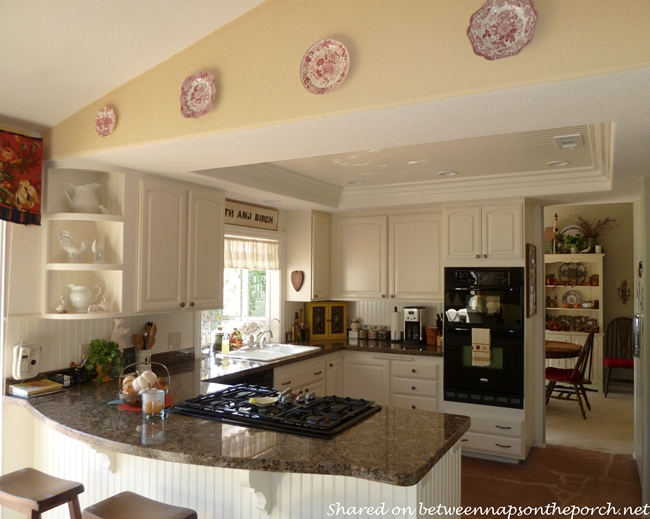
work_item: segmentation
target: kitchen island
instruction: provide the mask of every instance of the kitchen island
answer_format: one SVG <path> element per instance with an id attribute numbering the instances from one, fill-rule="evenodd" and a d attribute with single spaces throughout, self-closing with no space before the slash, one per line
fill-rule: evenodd
<path id="1" fill-rule="evenodd" d="M 107 402 L 117 399 L 117 381 L 99 386 L 92 383 L 74 387 L 62 393 L 26 400 L 5 396 L 5 418 L 15 423 L 8 441 L 23 445 L 22 455 L 14 451 L 12 462 L 19 466 L 30 465 L 58 476 L 83 481 L 87 490 L 81 497 L 83 507 L 120 491 L 129 489 L 159 500 L 197 509 L 200 517 L 342 517 L 354 507 L 385 507 L 365 516 L 418 517 L 419 507 L 460 506 L 460 450 L 457 442 L 469 427 L 469 419 L 461 416 L 386 407 L 369 418 L 329 440 L 316 439 L 258 429 L 225 424 L 172 414 L 159 421 L 144 421 L 140 414 L 121 411 Z M 206 371 L 205 358 L 173 366 L 170 392 L 175 402 L 220 389 L 218 384 L 204 382 Z M 392 514 L 398 507 L 413 513 Z M 33 437 L 31 453 L 25 446 Z"/>

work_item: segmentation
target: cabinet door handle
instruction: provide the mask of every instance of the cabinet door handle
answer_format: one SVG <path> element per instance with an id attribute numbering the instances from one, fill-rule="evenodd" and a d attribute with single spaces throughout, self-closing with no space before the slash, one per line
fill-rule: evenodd
<path id="1" fill-rule="evenodd" d="M 192 307 L 196 306 L 195 305 L 195 304 L 194 302 L 190 302 L 189 306 Z"/>
<path id="2" fill-rule="evenodd" d="M 185 302 L 181 302 L 183 303 L 180 303 L 180 305 L 183 309 L 185 306 Z"/>
<path id="3" fill-rule="evenodd" d="M 291 381 L 287 381 L 289 382 L 282 383 L 283 386 L 291 384 Z"/>
<path id="4" fill-rule="evenodd" d="M 383 293 L 381 297 L 383 298 L 386 298 L 386 295 L 384 294 Z"/>
<path id="5" fill-rule="evenodd" d="M 330 362 L 329 367 L 333 367 L 333 363 L 331 363 Z"/>
<path id="6" fill-rule="evenodd" d="M 416 390 L 416 387 L 414 386 L 412 386 L 412 390 Z"/>
<path id="7" fill-rule="evenodd" d="M 509 430 L 513 428 L 509 426 L 505 426 L 495 425 L 495 427 L 503 430 Z"/>
<path id="8" fill-rule="evenodd" d="M 321 371 L 315 372 L 314 375 L 318 375 L 322 374 L 322 369 Z"/>
<path id="9" fill-rule="evenodd" d="M 318 298 L 318 294 L 314 294 L 314 298 Z"/>
<path id="10" fill-rule="evenodd" d="M 395 296 L 394 295 L 390 295 L 390 298 L 394 298 Z"/>
<path id="11" fill-rule="evenodd" d="M 480 259 L 480 255 L 478 253 L 476 256 L 477 259 Z"/>
<path id="12" fill-rule="evenodd" d="M 413 368 L 411 371 L 413 372 L 411 373 L 416 373 L 416 369 Z"/>
<path id="13" fill-rule="evenodd" d="M 413 405 L 411 406 L 414 411 L 416 408 L 416 407 L 417 406 Z"/>
<path id="14" fill-rule="evenodd" d="M 484 259 L 488 257 L 488 255 L 487 254 L 483 254 L 483 257 Z"/>

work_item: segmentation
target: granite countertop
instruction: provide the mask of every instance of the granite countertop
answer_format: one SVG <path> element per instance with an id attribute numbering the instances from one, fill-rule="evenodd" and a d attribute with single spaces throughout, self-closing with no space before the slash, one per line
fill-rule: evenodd
<path id="1" fill-rule="evenodd" d="M 118 398 L 118 381 L 100 385 L 88 383 L 72 387 L 63 392 L 29 399 L 5 396 L 3 402 L 27 407 L 37 419 L 61 433 L 97 448 L 144 457 L 191 464 L 264 471 L 341 475 L 405 486 L 415 485 L 470 427 L 469 417 L 388 407 L 331 439 L 315 439 L 260 429 L 230 425 L 170 413 L 156 424 L 156 438 L 148 436 L 152 426 L 140 413 L 125 412 L 107 403 Z M 185 361 L 172 365 L 170 391 L 175 403 L 197 395 L 217 391 L 221 385 L 204 381 L 215 357 L 205 357 L 192 361 Z"/>
<path id="2" fill-rule="evenodd" d="M 215 382 L 227 383 L 231 380 L 246 374 L 254 374 L 285 365 L 314 358 L 343 350 L 415 356 L 425 356 L 442 357 L 442 353 L 435 346 L 421 345 L 406 345 L 402 343 L 393 343 L 386 341 L 357 340 L 353 341 L 341 340 L 312 340 L 300 344 L 320 347 L 320 350 L 303 354 L 299 356 L 267 363 L 230 358 L 223 358 L 220 351 L 216 351 L 211 347 L 203 348 L 203 354 L 204 360 L 202 369 L 203 379 Z"/>

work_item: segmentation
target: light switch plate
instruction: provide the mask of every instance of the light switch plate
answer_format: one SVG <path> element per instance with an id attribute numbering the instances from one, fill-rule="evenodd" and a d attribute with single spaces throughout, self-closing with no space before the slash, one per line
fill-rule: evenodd
<path id="1" fill-rule="evenodd" d="M 169 335 L 169 348 L 170 350 L 175 349 L 180 349 L 182 340 L 181 332 L 179 331 L 177 332 L 170 332 Z"/>

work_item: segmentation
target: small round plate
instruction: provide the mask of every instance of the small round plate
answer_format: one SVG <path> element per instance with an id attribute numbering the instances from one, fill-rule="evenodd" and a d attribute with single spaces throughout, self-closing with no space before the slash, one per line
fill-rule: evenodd
<path id="1" fill-rule="evenodd" d="M 476 54 L 490 60 L 513 56 L 520 52 L 532 39 L 537 19 L 537 15 L 532 0 L 487 0 L 485 4 L 471 16 L 467 34 Z"/>
<path id="2" fill-rule="evenodd" d="M 576 291 L 570 290 L 565 293 L 562 298 L 562 302 L 565 304 L 568 304 L 572 306 L 577 303 L 578 305 L 582 302 L 580 294 Z"/>
<path id="3" fill-rule="evenodd" d="M 198 118 L 206 114 L 212 109 L 216 94 L 216 87 L 213 75 L 208 72 L 201 72 L 187 77 L 182 84 L 180 100 L 181 108 L 181 114 L 186 118 Z"/>
<path id="4" fill-rule="evenodd" d="M 113 109 L 105 105 L 98 113 L 95 120 L 95 128 L 98 135 L 102 137 L 106 137 L 112 133 L 114 129 L 116 121 L 116 117 L 115 113 Z"/>
<path id="5" fill-rule="evenodd" d="M 305 89 L 311 93 L 317 95 L 327 94 L 337 88 L 343 81 L 347 75 L 349 64 L 349 55 L 344 45 L 337 40 L 325 39 L 314 44 L 303 56 L 300 67 L 300 73 L 301 81 Z"/>

